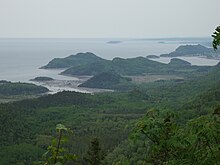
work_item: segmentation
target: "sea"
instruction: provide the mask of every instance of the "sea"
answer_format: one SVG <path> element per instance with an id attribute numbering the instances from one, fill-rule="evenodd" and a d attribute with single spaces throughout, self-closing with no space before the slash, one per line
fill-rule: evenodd
<path id="1" fill-rule="evenodd" d="M 105 59 L 109 59 L 110 60 L 116 57 L 125 58 L 131 58 L 141 56 L 145 57 L 149 55 L 158 55 L 173 52 L 179 45 L 194 44 L 201 44 L 205 46 L 211 46 L 211 38 L 159 38 L 147 39 L 103 38 L 93 39 L 79 38 L 0 38 L 0 80 L 6 80 L 14 82 L 32 82 L 29 80 L 39 76 L 45 76 L 53 78 L 57 80 L 78 80 L 78 77 L 71 77 L 60 75 L 58 74 L 63 70 L 51 70 L 39 69 L 40 67 L 45 65 L 54 58 L 62 58 L 82 52 L 91 52 Z M 194 65 L 203 65 L 212 66 L 217 64 L 219 60 L 194 57 L 182 57 L 180 58 L 187 61 Z M 71 89 L 59 87 L 54 89 L 50 87 L 50 88 L 54 92 L 62 90 L 84 91 L 78 88 Z M 153 60 L 164 63 L 169 63 L 171 58 L 162 57 L 164 58 L 152 59 Z"/>

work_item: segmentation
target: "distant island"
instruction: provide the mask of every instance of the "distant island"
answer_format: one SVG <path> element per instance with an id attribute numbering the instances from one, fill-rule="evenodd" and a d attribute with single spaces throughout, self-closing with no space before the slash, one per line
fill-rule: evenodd
<path id="1" fill-rule="evenodd" d="M 179 46 L 176 50 L 168 54 L 161 54 L 160 57 L 172 57 L 189 56 L 201 56 L 209 58 L 212 57 L 219 57 L 220 55 L 220 51 L 218 50 L 219 51 L 214 51 L 213 48 L 208 48 L 199 44 L 197 45 L 183 45 Z"/>
<path id="2" fill-rule="evenodd" d="M 159 56 L 155 55 L 149 55 L 145 57 L 153 59 L 161 58 Z"/>
<path id="3" fill-rule="evenodd" d="M 43 69 L 55 69 L 64 68 L 65 70 L 61 73 L 62 75 L 73 76 L 89 75 L 90 76 L 99 74 L 103 72 L 114 72 L 120 75 L 132 75 L 153 74 L 164 73 L 162 74 L 171 73 L 170 71 L 175 71 L 176 74 L 180 69 L 178 66 L 179 63 L 182 67 L 190 67 L 191 65 L 187 65 L 187 61 L 185 64 L 178 62 L 177 59 L 172 60 L 170 64 L 165 64 L 158 62 L 150 60 L 150 58 L 160 58 L 155 55 L 148 55 L 147 58 L 142 57 L 130 58 L 125 59 L 117 57 L 112 60 L 107 60 L 100 57 L 90 52 L 85 53 L 78 53 L 75 55 L 71 55 L 67 57 L 63 58 L 56 58 L 52 60 L 45 66 L 41 67 Z M 178 47 L 175 51 L 168 54 L 163 54 L 159 57 L 170 57 L 193 56 L 199 56 L 212 57 L 216 57 L 220 55 L 220 51 L 215 51 L 211 48 L 208 48 L 201 45 L 184 45 Z M 199 67 L 186 68 L 191 71 L 195 71 L 202 66 L 197 66 Z M 177 62 L 174 66 L 173 62 Z"/>
<path id="4" fill-rule="evenodd" d="M 177 58 L 172 58 L 170 62 L 169 63 L 170 66 L 176 66 L 176 67 L 180 66 L 178 67 L 183 66 L 187 66 L 185 67 L 190 66 L 191 66 L 191 63 L 188 62 Z"/>
<path id="5" fill-rule="evenodd" d="M 63 58 L 55 58 L 42 68 L 47 69 L 52 69 L 65 68 L 65 70 L 59 74 L 61 75 L 72 76 L 93 76 L 93 77 L 80 85 L 78 87 L 84 87 L 106 89 L 119 89 L 125 88 L 130 89 L 128 88 L 132 86 L 132 82 L 125 77 L 143 76 L 144 77 L 148 75 L 161 75 L 174 76 L 187 77 L 188 74 L 196 74 L 207 73 L 211 67 L 205 66 L 193 66 L 188 62 L 177 58 L 173 58 L 170 63 L 166 64 L 151 60 L 149 58 L 159 58 L 155 55 L 150 55 L 146 57 L 148 58 L 143 57 L 128 58 L 126 59 L 117 57 L 112 60 L 107 60 L 100 57 L 90 52 L 80 53 Z M 190 55 L 197 56 L 210 54 L 208 55 L 218 54 L 212 50 L 201 45 L 186 45 L 184 46 L 179 46 L 175 51 L 170 53 L 166 55 L 160 55 L 163 57 L 190 56 Z M 50 81 L 51 79 L 47 77 L 38 77 L 32 80 L 35 81 Z"/>
<path id="6" fill-rule="evenodd" d="M 111 44 L 118 44 L 123 42 L 121 41 L 109 41 L 106 43 Z"/>
<path id="7" fill-rule="evenodd" d="M 143 57 L 138 57 L 134 58 L 130 58 L 126 59 L 120 58 L 115 58 L 112 60 L 106 60 L 99 62 L 95 62 L 90 64 L 73 67 L 71 67 L 60 73 L 63 75 L 72 76 L 81 76 L 83 75 L 92 76 L 100 74 L 104 72 L 112 72 L 125 76 L 143 76 L 147 74 L 179 74 L 191 72 L 197 72 L 197 70 L 203 67 L 206 68 L 203 66 L 191 66 L 191 64 L 183 60 L 178 59 L 174 59 L 168 64 L 166 64 L 154 61 L 151 60 Z"/>
<path id="8" fill-rule="evenodd" d="M 66 68 L 79 66 L 93 63 L 94 62 L 101 61 L 105 60 L 101 58 L 90 52 L 85 52 L 87 53 L 79 53 L 75 55 L 71 55 L 65 58 L 55 58 L 46 65 L 40 68 L 43 69 L 51 69 Z"/>
<path id="9" fill-rule="evenodd" d="M 55 79 L 48 77 L 35 77 L 34 79 L 30 79 L 30 81 L 40 81 L 38 82 L 47 81 L 53 81 Z"/>
<path id="10" fill-rule="evenodd" d="M 99 61 L 85 65 L 75 66 L 71 67 L 67 69 L 63 72 L 60 74 L 65 75 L 73 76 L 88 75 L 95 75 L 99 74 L 103 72 L 113 72 L 122 75 L 140 75 L 148 73 L 158 73 L 164 71 L 164 70 L 167 66 L 168 65 L 153 61 L 143 57 L 130 58 L 126 59 L 121 58 L 117 57 L 112 60 L 105 60 Z"/>
<path id="11" fill-rule="evenodd" d="M 166 64 L 150 60 L 150 59 L 143 57 L 129 58 L 125 59 L 117 57 L 112 60 L 103 59 L 99 57 L 92 53 L 80 53 L 66 57 L 67 58 L 54 59 L 48 63 L 49 64 L 41 68 L 55 69 L 60 68 L 64 66 L 68 66 L 66 70 L 60 73 L 63 75 L 72 76 L 92 76 L 97 75 L 104 72 L 113 72 L 125 76 L 130 76 L 150 74 L 170 74 L 174 71 L 176 73 L 185 71 L 184 72 L 188 73 L 188 71 L 195 72 L 203 66 L 195 66 L 191 67 L 191 64 L 185 61 L 178 59 L 174 59 L 168 64 Z M 184 66 L 184 71 L 183 69 Z"/>

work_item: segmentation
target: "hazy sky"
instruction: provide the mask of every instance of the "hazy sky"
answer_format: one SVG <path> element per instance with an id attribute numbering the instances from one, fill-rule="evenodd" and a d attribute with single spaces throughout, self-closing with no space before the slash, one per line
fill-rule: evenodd
<path id="1" fill-rule="evenodd" d="M 0 37 L 65 37 L 76 38 L 80 37 L 87 38 L 118 37 L 140 38 L 165 37 L 202 37 L 210 36 L 217 25 L 220 25 L 220 0 L 0 0 Z"/>

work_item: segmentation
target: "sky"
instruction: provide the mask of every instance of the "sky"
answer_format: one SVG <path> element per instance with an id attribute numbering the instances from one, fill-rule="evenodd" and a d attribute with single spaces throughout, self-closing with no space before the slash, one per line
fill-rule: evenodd
<path id="1" fill-rule="evenodd" d="M 200 37 L 209 37 L 217 26 L 220 25 L 220 0 L 0 0 L 0 38 L 70 38 L 147 38 Z"/>

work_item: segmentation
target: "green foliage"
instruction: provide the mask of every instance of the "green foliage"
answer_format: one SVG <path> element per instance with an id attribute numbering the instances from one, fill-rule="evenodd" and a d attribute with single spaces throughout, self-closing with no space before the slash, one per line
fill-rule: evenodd
<path id="1" fill-rule="evenodd" d="M 149 149 L 149 152 L 146 154 L 148 155 L 146 159 L 147 162 L 154 164 L 161 164 L 166 163 L 172 156 L 173 158 L 174 152 L 172 142 L 172 137 L 175 136 L 176 130 L 175 116 L 173 113 L 169 112 L 165 112 L 165 114 L 160 114 L 161 112 L 157 110 L 149 110 L 143 120 L 137 123 L 137 133 L 141 133 L 145 135 L 146 136 L 148 140 L 147 141 Z"/>
<path id="2" fill-rule="evenodd" d="M 69 152 L 78 155 L 77 163 L 82 165 L 83 158 L 88 150 L 90 139 L 95 136 L 99 138 L 101 144 L 105 144 L 102 147 L 104 151 L 110 151 L 122 141 L 127 138 L 133 125 L 140 116 L 145 113 L 147 105 L 143 102 L 138 100 L 133 101 L 126 93 L 102 93 L 93 95 L 73 92 L 63 92 L 52 95 L 45 96 L 35 99 L 25 100 L 17 102 L 4 104 L 0 104 L 0 128 L 1 132 L 0 139 L 0 147 L 11 146 L 17 144 L 26 143 L 31 144 L 42 150 L 47 150 L 47 147 L 50 143 L 52 136 L 55 136 L 54 131 L 54 126 L 58 123 L 63 123 L 71 128 L 74 132 L 74 137 L 70 135 L 69 139 L 64 146 Z M 20 161 L 16 155 L 10 157 L 21 162 L 26 161 L 22 159 Z M 41 159 L 35 157 L 35 161 Z"/>
<path id="3" fill-rule="evenodd" d="M 151 110 L 147 112 L 146 116 L 137 123 L 136 126 L 135 132 L 132 136 L 133 141 L 127 141 L 124 145 L 120 146 L 121 150 L 118 153 L 116 150 L 112 153 L 117 152 L 118 155 L 112 159 L 117 161 L 112 164 L 116 164 L 120 162 L 126 164 L 128 159 L 130 163 L 138 164 L 141 162 L 145 164 L 153 164 L 157 165 L 161 164 L 168 164 L 172 165 L 179 164 L 193 164 L 198 165 L 202 164 L 207 165 L 217 165 L 220 161 L 219 157 L 220 155 L 220 145 L 219 141 L 220 134 L 219 129 L 220 131 L 220 109 L 218 105 L 214 112 L 214 113 L 201 116 L 190 120 L 185 124 L 179 124 L 175 114 L 172 112 L 162 110 Z M 127 153 L 128 149 L 130 152 Z"/>
<path id="4" fill-rule="evenodd" d="M 215 30 L 215 31 L 212 36 L 213 38 L 213 43 L 212 41 L 213 47 L 216 51 L 217 49 L 217 48 L 220 44 L 220 26 L 218 26 Z"/>
<path id="5" fill-rule="evenodd" d="M 182 154 L 180 158 L 187 162 L 194 164 L 218 164 L 220 161 L 219 157 L 220 155 L 220 146 L 219 142 L 220 132 L 219 133 L 220 127 L 219 123 L 220 119 L 220 116 L 211 114 L 210 115 L 202 116 L 198 118 L 196 118 L 188 122 L 181 135 L 180 136 L 180 142 L 184 143 L 184 142 L 188 143 L 184 148 L 185 152 L 178 152 Z"/>
<path id="6" fill-rule="evenodd" d="M 67 161 L 72 160 L 70 161 L 76 160 L 77 156 L 74 154 L 69 154 L 66 149 L 67 148 L 62 147 L 62 146 L 66 141 L 67 140 L 65 136 L 64 135 L 65 132 L 71 132 L 70 129 L 66 128 L 63 124 L 57 124 L 56 128 L 57 134 L 58 132 L 57 138 L 54 139 L 51 145 L 47 148 L 47 152 L 43 154 L 43 159 L 44 157 L 45 161 L 38 162 L 38 164 L 49 165 L 62 165 L 66 164 Z"/>

